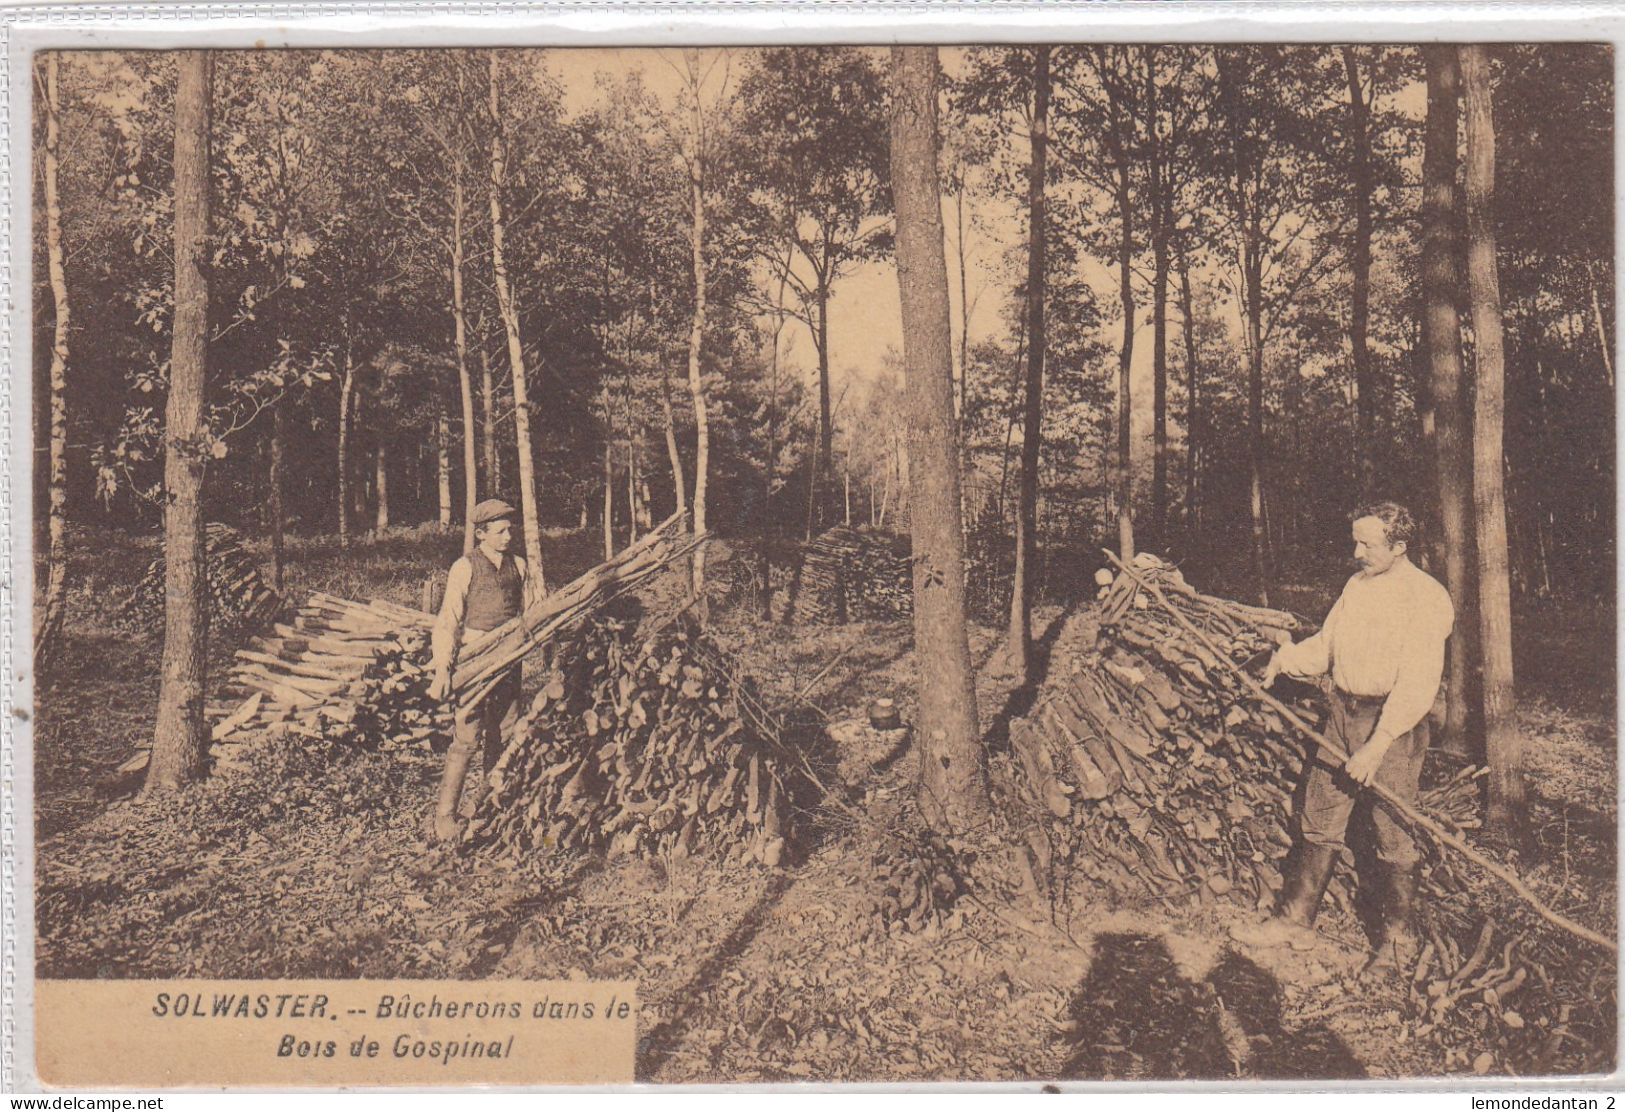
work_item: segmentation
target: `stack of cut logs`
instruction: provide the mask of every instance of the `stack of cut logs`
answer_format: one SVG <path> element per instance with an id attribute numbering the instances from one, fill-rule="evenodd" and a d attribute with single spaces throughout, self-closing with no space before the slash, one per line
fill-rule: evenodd
<path id="1" fill-rule="evenodd" d="M 1100 634 L 1094 649 L 1061 668 L 1062 677 L 1025 719 L 1012 722 L 1010 737 L 1023 793 L 1041 818 L 1028 840 L 1042 871 L 1074 869 L 1107 886 L 1141 885 L 1160 898 L 1174 901 L 1220 897 L 1259 906 L 1269 906 L 1282 883 L 1281 863 L 1291 847 L 1292 796 L 1303 767 L 1304 743 L 1278 714 L 1251 694 L 1227 665 L 1188 634 L 1126 575 L 1102 591 Z M 1134 572 L 1158 585 L 1173 606 L 1226 650 L 1232 664 L 1257 665 L 1283 634 L 1305 632 L 1306 622 L 1292 614 L 1197 593 L 1172 566 L 1149 554 L 1138 556 Z M 1457 830 L 1472 827 L 1476 771 L 1469 769 L 1424 796 L 1422 806 Z M 1348 906 L 1353 894 L 1352 854 L 1345 850 L 1331 889 L 1333 902 Z M 1293 709 L 1313 725 L 1324 720 L 1312 690 L 1304 688 Z M 1427 871 L 1430 887 L 1449 888 L 1450 863 L 1434 860 Z"/>
<path id="2" fill-rule="evenodd" d="M 685 616 L 640 640 L 631 624 L 603 620 L 558 648 L 555 674 L 534 700 L 493 772 L 490 793 L 467 833 L 471 842 L 516 856 L 542 848 L 604 849 L 613 854 L 710 854 L 777 865 L 784 859 L 792 835 L 786 775 L 781 771 L 781 751 L 756 726 L 756 717 L 743 712 L 734 676 L 717 662 L 723 653 Z"/>
<path id="3" fill-rule="evenodd" d="M 798 606 L 803 614 L 815 621 L 835 623 L 865 619 L 887 620 L 912 614 L 913 597 L 911 560 L 904 540 L 840 525 L 829 530 L 805 546 L 801 574 L 801 594 Z"/>
<path id="4" fill-rule="evenodd" d="M 1220 660 L 1186 634 L 1124 575 L 1104 594 L 1100 637 L 1093 651 L 1069 662 L 1070 670 L 1026 718 L 1012 723 L 1010 738 L 1025 793 L 1042 819 L 1028 838 L 1038 865 L 1046 875 L 1075 868 L 1102 885 L 1141 884 L 1165 900 L 1224 897 L 1263 905 L 1282 884 L 1279 862 L 1292 844 L 1288 833 L 1291 790 L 1302 763 L 1302 747 L 1276 713 L 1253 700 Z M 1272 646 L 1274 630 L 1298 631 L 1303 624 L 1292 615 L 1198 595 L 1173 568 L 1142 554 L 1136 571 L 1157 581 L 1174 603 L 1242 663 Z M 1300 712 L 1315 721 L 1319 712 L 1305 704 Z"/>
<path id="5" fill-rule="evenodd" d="M 270 618 L 280 607 L 281 599 L 261 577 L 258 569 L 243 548 L 240 535 L 226 524 L 215 522 L 207 524 L 205 547 L 211 628 L 216 630 L 254 626 Z M 160 555 L 151 561 L 125 607 L 125 615 L 130 622 L 145 626 L 155 620 L 162 622 L 166 587 L 164 556 Z"/>
<path id="6" fill-rule="evenodd" d="M 426 697 L 427 682 L 422 673 L 427 660 L 429 615 L 381 600 L 357 602 L 318 592 L 299 608 L 291 624 L 275 623 L 268 634 L 251 637 L 247 648 L 236 651 L 234 665 L 220 696 L 207 704 L 212 736 L 218 758 L 228 758 L 230 748 L 274 726 L 313 739 L 384 749 L 426 748 L 449 731 L 449 714 Z M 150 754 L 150 739 L 118 771 L 127 775 L 145 768 Z"/>
<path id="7" fill-rule="evenodd" d="M 286 719 L 290 732 L 371 749 L 426 748 L 449 729 L 449 719 L 440 705 L 428 699 L 425 673 L 431 615 L 382 600 L 359 602 L 317 592 L 298 610 L 292 625 L 274 624 L 270 635 L 251 637 L 249 648 L 238 650 L 231 679 L 236 695 L 261 696 L 258 715 L 238 724 L 246 729 Z"/>

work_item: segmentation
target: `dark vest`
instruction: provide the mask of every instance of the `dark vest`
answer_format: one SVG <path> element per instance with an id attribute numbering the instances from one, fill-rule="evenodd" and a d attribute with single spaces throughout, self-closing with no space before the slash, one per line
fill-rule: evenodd
<path id="1" fill-rule="evenodd" d="M 514 556 L 505 554 L 499 569 L 480 550 L 476 549 L 467 556 L 471 569 L 471 577 L 465 610 L 464 625 L 471 630 L 482 631 L 496 628 L 519 614 L 523 607 L 523 584 Z"/>

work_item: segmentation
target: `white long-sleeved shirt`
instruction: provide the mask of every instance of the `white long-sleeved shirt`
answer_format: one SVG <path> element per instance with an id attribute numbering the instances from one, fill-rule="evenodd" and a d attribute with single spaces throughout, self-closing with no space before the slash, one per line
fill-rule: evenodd
<path id="1" fill-rule="evenodd" d="M 462 641 L 463 625 L 472 578 L 472 567 L 467 554 L 454 562 L 450 569 L 441 608 L 431 630 L 431 672 L 453 666 Z M 522 557 L 514 557 L 514 563 L 523 584 L 523 608 L 527 609 L 541 597 L 542 591 L 528 574 L 527 561 Z"/>
<path id="2" fill-rule="evenodd" d="M 1454 610 L 1447 590 L 1437 581 L 1402 555 L 1387 572 L 1372 576 L 1360 573 L 1351 577 L 1318 633 L 1299 643 L 1282 647 L 1277 658 L 1282 673 L 1302 677 L 1331 673 L 1334 686 L 1351 695 L 1386 698 L 1375 730 L 1397 738 L 1415 727 L 1430 710 L 1442 681 L 1445 643 L 1453 628 Z"/>

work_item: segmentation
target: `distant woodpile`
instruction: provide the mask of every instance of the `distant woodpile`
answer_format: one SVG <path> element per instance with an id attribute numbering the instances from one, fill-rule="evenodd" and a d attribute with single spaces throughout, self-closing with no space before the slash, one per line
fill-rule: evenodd
<path id="1" fill-rule="evenodd" d="M 889 620 L 912 615 L 913 595 L 912 572 L 908 538 L 838 525 L 808 543 L 803 550 L 798 615 L 813 622 L 836 623 L 858 620 Z"/>
<path id="2" fill-rule="evenodd" d="M 269 619 L 280 607 L 281 599 L 260 574 L 258 567 L 243 548 L 241 536 L 227 524 L 212 522 L 206 526 L 206 567 L 211 627 L 218 629 L 254 626 Z M 161 553 L 152 560 L 123 608 L 122 618 L 126 624 L 141 628 L 163 625 L 166 589 L 165 558 Z"/>

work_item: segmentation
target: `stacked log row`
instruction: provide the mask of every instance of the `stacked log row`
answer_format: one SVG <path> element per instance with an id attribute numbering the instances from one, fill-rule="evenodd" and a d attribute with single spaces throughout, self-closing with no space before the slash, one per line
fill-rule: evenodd
<path id="1" fill-rule="evenodd" d="M 804 547 L 798 610 L 813 621 L 833 623 L 867 619 L 888 620 L 913 614 L 912 564 L 905 540 L 887 535 L 840 526 L 830 529 Z"/>
<path id="2" fill-rule="evenodd" d="M 428 747 L 449 730 L 449 713 L 427 698 L 428 629 L 432 616 L 384 601 L 357 602 L 318 592 L 297 610 L 290 623 L 274 623 L 266 633 L 249 638 L 248 647 L 236 651 L 232 671 L 220 694 L 206 706 L 216 757 L 229 756 L 229 748 L 276 726 L 309 738 L 373 748 Z M 125 774 L 141 771 L 149 761 L 149 740 L 118 771 Z"/>
<path id="3" fill-rule="evenodd" d="M 1262 907 L 1282 885 L 1281 860 L 1290 848 L 1290 799 L 1302 766 L 1302 748 L 1276 713 L 1252 700 L 1226 666 L 1138 594 L 1125 576 L 1104 593 L 1100 637 L 1093 650 L 1069 662 L 1070 669 L 1026 719 L 1011 723 L 1011 748 L 1028 797 L 1045 822 L 1029 841 L 1042 872 L 1078 869 L 1092 880 L 1113 887 L 1142 885 L 1158 897 L 1176 901 L 1222 897 Z M 1158 576 L 1160 585 L 1199 627 L 1207 629 L 1240 664 L 1273 646 L 1273 631 L 1297 632 L 1305 623 L 1289 613 L 1250 607 L 1199 595 L 1156 557 L 1141 556 L 1140 573 Z M 1335 882 L 1334 898 L 1346 902 L 1350 894 L 1346 873 Z M 1318 722 L 1318 710 L 1304 702 L 1300 713 Z"/>
<path id="4" fill-rule="evenodd" d="M 450 743 L 452 720 L 450 704 L 428 697 L 430 646 L 427 628 L 404 628 L 391 643 L 384 644 L 337 696 L 294 714 L 288 728 L 290 732 L 332 743 L 383 751 L 441 751 Z"/>
<path id="5" fill-rule="evenodd" d="M 290 625 L 276 624 L 269 635 L 252 638 L 249 648 L 237 651 L 233 679 L 238 692 L 263 695 L 258 716 L 241 724 L 245 732 L 283 722 L 289 732 L 324 741 L 379 749 L 428 748 L 449 731 L 449 715 L 427 696 L 428 629 L 432 615 L 381 600 L 357 602 L 318 591 L 299 608 Z"/>
<path id="6" fill-rule="evenodd" d="M 607 850 L 610 854 L 706 854 L 779 865 L 792 842 L 788 778 L 781 767 L 783 754 L 742 710 L 732 673 L 715 662 L 726 654 L 684 616 L 642 640 L 630 624 L 604 619 L 558 649 L 555 674 L 536 696 L 491 776 L 491 790 L 468 832 L 470 840 L 492 852 L 520 855 L 550 848 Z"/>
<path id="7" fill-rule="evenodd" d="M 243 548 L 241 536 L 229 526 L 216 522 L 207 524 L 205 537 L 206 567 L 211 627 L 217 630 L 253 627 L 271 618 L 281 606 L 281 599 L 262 578 L 258 568 Z M 126 621 L 143 627 L 163 618 L 166 586 L 165 558 L 161 555 L 151 561 L 125 607 Z"/>

